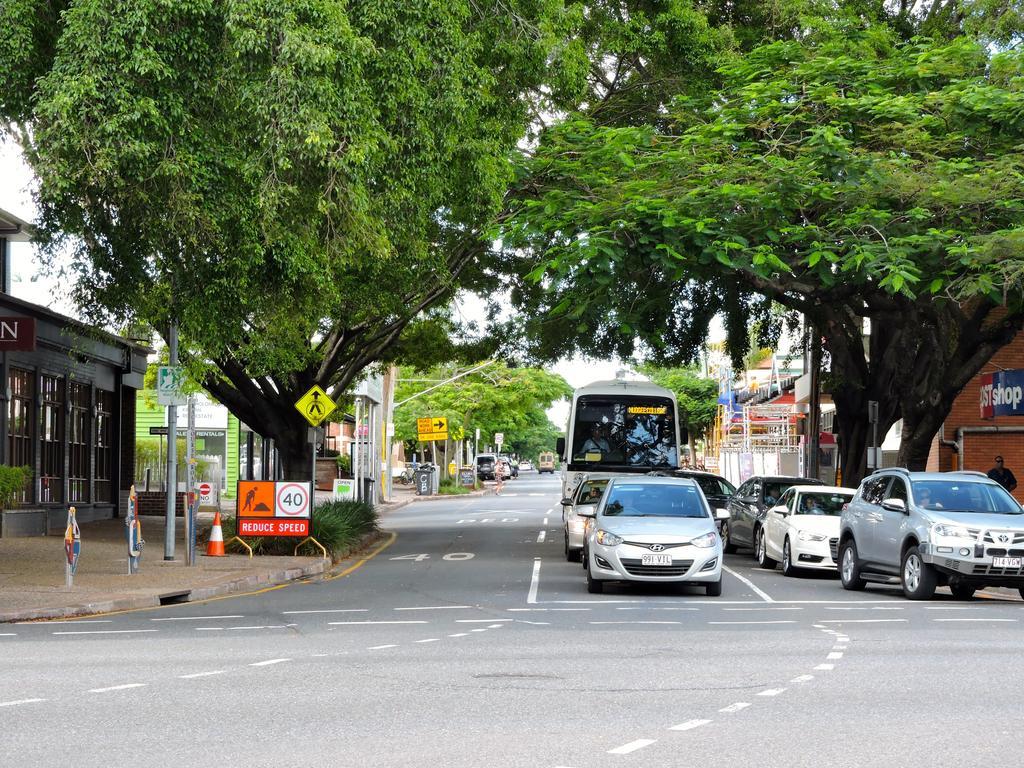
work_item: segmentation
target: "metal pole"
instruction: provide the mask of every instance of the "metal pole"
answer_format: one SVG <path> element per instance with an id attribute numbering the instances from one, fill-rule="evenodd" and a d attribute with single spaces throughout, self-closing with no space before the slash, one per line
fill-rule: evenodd
<path id="1" fill-rule="evenodd" d="M 165 536 L 164 561 L 173 561 L 175 553 L 175 532 L 176 492 L 177 482 L 176 471 L 177 457 L 176 452 L 177 408 L 174 404 L 167 407 L 168 421 L 167 478 L 167 500 L 165 524 Z M 178 366 L 178 331 L 176 322 L 172 320 L 170 324 L 168 337 L 169 357 L 169 366 Z"/>
<path id="2" fill-rule="evenodd" d="M 811 325 L 810 352 L 810 388 L 808 430 L 808 458 L 809 476 L 819 479 L 820 471 L 819 453 L 820 445 L 820 389 L 821 345 L 820 338 Z"/>
<path id="3" fill-rule="evenodd" d="M 189 395 L 187 405 L 186 454 L 186 507 L 184 511 L 186 550 L 186 564 L 190 566 L 195 565 L 195 523 L 192 504 L 193 494 L 197 493 L 196 463 L 195 456 L 195 395 Z"/>
<path id="4" fill-rule="evenodd" d="M 360 457 L 360 439 L 361 407 L 362 403 L 361 398 L 357 396 L 355 399 L 355 420 L 353 448 L 352 470 L 355 487 L 355 492 L 354 496 L 358 501 L 362 496 L 362 491 L 359 472 L 360 468 L 359 455 Z"/>

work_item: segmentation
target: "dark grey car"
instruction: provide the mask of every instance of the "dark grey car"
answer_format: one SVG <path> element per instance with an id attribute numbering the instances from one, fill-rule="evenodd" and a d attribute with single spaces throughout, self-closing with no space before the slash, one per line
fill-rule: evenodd
<path id="1" fill-rule="evenodd" d="M 789 487 L 796 485 L 822 485 L 821 481 L 816 479 L 786 476 L 753 476 L 742 484 L 728 501 L 729 519 L 723 523 L 722 537 L 725 553 L 734 553 L 738 547 L 755 548 L 757 536 L 768 509 L 774 506 Z"/>

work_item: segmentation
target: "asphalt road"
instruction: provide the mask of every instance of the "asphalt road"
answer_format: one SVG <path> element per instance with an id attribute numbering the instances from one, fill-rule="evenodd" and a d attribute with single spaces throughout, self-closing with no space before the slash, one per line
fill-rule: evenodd
<path id="1" fill-rule="evenodd" d="M 588 595 L 580 566 L 563 559 L 558 480 L 529 474 L 507 484 L 503 496 L 410 504 L 383 522 L 395 539 L 360 566 L 333 580 L 287 586 L 246 596 L 62 623 L 0 626 L 0 766 L 431 766 L 569 768 L 764 764 L 798 766 L 963 766 L 1016 764 L 1021 750 L 1024 603 L 1013 598 L 954 601 L 944 589 L 929 603 L 909 603 L 892 587 L 869 587 L 865 593 L 845 593 L 834 576 L 785 577 L 758 569 L 745 552 L 727 557 L 723 596 L 609 586 L 604 595 Z"/>

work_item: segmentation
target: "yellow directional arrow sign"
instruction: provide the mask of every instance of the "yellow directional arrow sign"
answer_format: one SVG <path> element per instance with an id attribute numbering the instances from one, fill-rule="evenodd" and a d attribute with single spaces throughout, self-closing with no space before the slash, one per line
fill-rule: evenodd
<path id="1" fill-rule="evenodd" d="M 319 426 L 337 407 L 324 390 L 315 385 L 295 403 L 295 407 L 312 426 Z"/>
<path id="2" fill-rule="evenodd" d="M 417 418 L 418 440 L 422 442 L 437 440 L 448 440 L 448 430 L 447 419 L 444 417 Z"/>

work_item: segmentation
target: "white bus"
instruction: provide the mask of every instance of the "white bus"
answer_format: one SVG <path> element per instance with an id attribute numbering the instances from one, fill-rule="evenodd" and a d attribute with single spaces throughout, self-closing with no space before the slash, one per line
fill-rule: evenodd
<path id="1" fill-rule="evenodd" d="M 562 461 L 562 482 L 563 498 L 572 491 L 583 474 L 612 477 L 618 475 L 643 474 L 656 470 L 675 470 L 679 465 L 680 430 L 676 398 L 670 390 L 647 382 L 613 380 L 595 382 L 574 391 L 566 438 L 559 438 L 557 448 Z"/>

